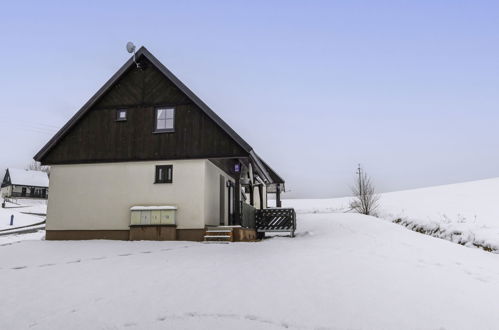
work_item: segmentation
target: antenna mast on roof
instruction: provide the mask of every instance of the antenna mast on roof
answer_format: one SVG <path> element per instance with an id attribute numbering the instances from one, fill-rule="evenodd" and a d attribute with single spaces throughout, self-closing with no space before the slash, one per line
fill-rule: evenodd
<path id="1" fill-rule="evenodd" d="M 135 53 L 136 46 L 131 42 L 127 42 L 126 47 L 126 51 L 127 49 L 128 53 L 133 53 L 133 60 L 135 63 L 137 67 L 137 69 L 139 69 L 141 68 L 140 64 L 136 61 L 136 51 Z"/>

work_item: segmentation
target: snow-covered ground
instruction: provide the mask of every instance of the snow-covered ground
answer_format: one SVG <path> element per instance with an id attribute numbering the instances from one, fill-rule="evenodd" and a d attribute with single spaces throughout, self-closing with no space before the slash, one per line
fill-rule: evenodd
<path id="1" fill-rule="evenodd" d="M 412 229 L 469 246 L 479 246 L 499 253 L 499 178 L 491 179 L 402 191 L 381 194 L 378 216 L 389 221 L 395 221 Z M 334 198 L 336 199 L 296 200 L 284 200 L 282 205 L 295 207 L 298 213 L 314 213 L 347 212 L 350 198 Z"/>
<path id="2" fill-rule="evenodd" d="M 278 237 L 255 243 L 207 244 L 187 242 L 61 241 L 44 241 L 34 234 L 14 240 L 0 237 L 0 277 L 2 302 L 0 310 L 0 329 L 322 329 L 497 329 L 499 319 L 497 294 L 499 290 L 499 255 L 465 247 L 443 240 L 413 232 L 391 222 L 356 214 L 332 213 L 298 214 L 297 238 Z"/>
<path id="3" fill-rule="evenodd" d="M 6 208 L 0 208 L 0 230 L 9 229 L 24 226 L 44 221 L 47 207 L 47 201 L 42 199 L 14 199 L 12 203 L 6 202 Z M 10 226 L 10 221 L 11 215 L 14 215 L 14 222 L 13 226 Z M 0 204 L 4 201 L 0 198 Z"/>

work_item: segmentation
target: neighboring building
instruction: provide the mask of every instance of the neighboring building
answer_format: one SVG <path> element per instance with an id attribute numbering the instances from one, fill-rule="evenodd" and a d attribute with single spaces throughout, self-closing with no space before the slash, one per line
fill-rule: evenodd
<path id="1" fill-rule="evenodd" d="M 159 239 L 202 240 L 207 226 L 240 225 L 248 231 L 233 234 L 254 237 L 255 231 L 255 210 L 267 208 L 267 192 L 276 193 L 279 205 L 281 192 L 284 188 L 284 180 L 265 163 L 245 141 L 148 51 L 143 46 L 136 54 L 137 65 L 132 58 L 101 88 L 43 148 L 33 159 L 51 167 L 51 193 L 49 197 L 46 230 L 46 239 Z M 249 126 L 259 125 L 263 120 L 248 114 L 240 114 L 247 117 Z"/>
<path id="2" fill-rule="evenodd" d="M 10 168 L 6 170 L 1 186 L 1 196 L 7 198 L 15 198 L 19 197 L 26 198 L 41 198 L 46 199 L 48 195 L 49 179 L 47 173 L 40 171 Z"/>

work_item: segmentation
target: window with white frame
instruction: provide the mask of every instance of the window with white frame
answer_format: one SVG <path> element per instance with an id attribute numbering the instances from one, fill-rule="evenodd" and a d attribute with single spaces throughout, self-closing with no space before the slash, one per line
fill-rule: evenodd
<path id="1" fill-rule="evenodd" d="M 119 121 L 126 121 L 127 119 L 127 109 L 118 109 L 116 115 L 116 120 Z"/>
<path id="2" fill-rule="evenodd" d="M 175 108 L 156 108 L 155 119 L 155 132 L 170 132 L 174 131 Z"/>

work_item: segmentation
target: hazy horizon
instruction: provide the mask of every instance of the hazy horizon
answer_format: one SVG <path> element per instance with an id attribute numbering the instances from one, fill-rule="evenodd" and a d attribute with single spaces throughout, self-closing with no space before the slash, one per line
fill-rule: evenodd
<path id="1" fill-rule="evenodd" d="M 0 14 L 1 42 L 4 48 L 0 59 L 0 169 L 26 166 L 35 154 L 65 123 L 131 56 L 124 50 L 127 40 L 146 47 L 252 146 L 286 181 L 288 191 L 283 198 L 323 198 L 349 195 L 357 164 L 361 163 L 381 192 L 499 177 L 499 156 L 495 152 L 499 144 L 499 3 L 491 1 L 456 2 L 450 1 L 427 1 L 398 3 L 357 1 L 345 3 L 324 1 L 302 3 L 285 1 L 263 2 L 177 2 L 131 1 L 70 3 L 44 2 L 5 3 Z"/>

